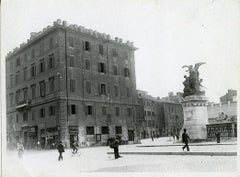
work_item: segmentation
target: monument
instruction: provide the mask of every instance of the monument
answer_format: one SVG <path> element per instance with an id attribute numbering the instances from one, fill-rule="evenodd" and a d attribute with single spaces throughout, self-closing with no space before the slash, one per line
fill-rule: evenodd
<path id="1" fill-rule="evenodd" d="M 183 132 L 183 129 L 186 128 L 189 135 L 192 140 L 203 140 L 207 138 L 207 131 L 206 126 L 208 123 L 207 101 L 208 100 L 205 96 L 205 92 L 203 89 L 202 82 L 203 80 L 199 78 L 199 72 L 198 70 L 201 65 L 206 63 L 200 62 L 200 63 L 196 63 L 194 67 L 190 64 L 189 66 L 185 65 L 181 68 L 187 68 L 189 69 L 185 71 L 188 72 L 189 76 L 186 75 L 184 76 L 185 80 L 183 83 L 184 87 L 184 91 L 182 103 L 183 107 L 184 115 L 184 123 L 181 132 Z"/>

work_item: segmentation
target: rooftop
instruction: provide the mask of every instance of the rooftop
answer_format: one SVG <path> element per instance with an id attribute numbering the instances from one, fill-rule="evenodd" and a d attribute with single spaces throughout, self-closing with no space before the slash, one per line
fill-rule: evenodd
<path id="1" fill-rule="evenodd" d="M 13 51 L 8 52 L 6 58 L 8 58 L 12 56 L 30 44 L 46 34 L 51 30 L 54 28 L 60 27 L 62 28 L 80 32 L 86 34 L 87 34 L 96 38 L 100 38 L 101 39 L 106 40 L 123 45 L 124 45 L 131 48 L 135 50 L 138 48 L 134 47 L 133 42 L 128 41 L 124 42 L 123 41 L 121 38 L 115 37 L 115 38 L 110 36 L 109 34 L 101 33 L 95 30 L 85 28 L 84 26 L 80 26 L 75 24 L 68 25 L 67 21 L 62 21 L 61 19 L 57 19 L 57 20 L 53 22 L 53 26 L 50 26 L 50 25 L 38 32 L 31 32 L 30 34 L 30 38 L 26 41 L 28 42 L 23 42 L 20 46 L 13 49 Z"/>

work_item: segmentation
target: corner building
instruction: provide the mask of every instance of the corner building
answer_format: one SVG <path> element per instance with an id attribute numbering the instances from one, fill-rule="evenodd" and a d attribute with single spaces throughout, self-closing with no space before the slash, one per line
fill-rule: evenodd
<path id="1" fill-rule="evenodd" d="M 113 39 L 108 35 L 76 25 L 68 25 L 66 21 L 57 20 L 50 26 L 37 33 L 31 33 L 31 38 L 25 43 L 21 44 L 20 48 L 15 49 L 7 54 L 6 61 L 7 119 L 7 136 L 8 144 L 13 144 L 21 139 L 26 147 L 33 148 L 39 140 L 42 148 L 48 147 L 55 143 L 62 141 L 69 147 L 73 140 L 78 141 L 82 146 L 96 144 L 105 144 L 108 138 L 120 135 L 125 142 L 134 140 L 136 126 L 135 122 L 137 101 L 135 71 L 134 52 L 136 49 L 131 42 L 122 43 L 122 39 L 117 38 Z"/>

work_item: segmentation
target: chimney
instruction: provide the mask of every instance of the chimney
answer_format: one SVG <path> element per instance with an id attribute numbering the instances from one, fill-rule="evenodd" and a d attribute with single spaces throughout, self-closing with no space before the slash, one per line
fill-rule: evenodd
<path id="1" fill-rule="evenodd" d="M 67 21 L 63 21 L 62 25 L 63 23 L 63 27 L 64 25 L 66 28 L 67 24 Z"/>
<path id="2" fill-rule="evenodd" d="M 62 23 L 61 19 L 57 19 L 57 24 L 59 25 L 63 24 Z"/>

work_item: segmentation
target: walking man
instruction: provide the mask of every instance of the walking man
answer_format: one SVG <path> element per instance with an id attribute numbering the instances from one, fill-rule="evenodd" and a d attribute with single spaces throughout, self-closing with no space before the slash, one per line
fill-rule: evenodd
<path id="1" fill-rule="evenodd" d="M 75 140 L 72 145 L 72 150 L 73 148 L 72 154 L 76 154 L 78 151 L 78 144 Z"/>
<path id="2" fill-rule="evenodd" d="M 185 132 L 188 130 L 184 129 L 184 132 L 182 134 L 182 140 L 184 144 L 185 142 L 185 144 L 182 148 L 184 152 L 184 150 L 185 149 L 186 147 L 188 152 L 190 149 L 188 143 L 191 139 L 190 138 L 188 134 Z"/>
<path id="3" fill-rule="evenodd" d="M 59 156 L 58 161 L 63 160 L 63 158 L 62 153 L 65 152 L 64 149 L 64 147 L 61 141 L 60 140 L 58 147 L 57 147 L 59 154 Z"/>
<path id="4" fill-rule="evenodd" d="M 119 148 L 120 142 L 120 138 L 118 135 L 117 139 L 116 137 L 113 143 L 114 143 L 114 151 L 115 159 L 117 159 L 121 157 L 119 154 Z"/>
<path id="5" fill-rule="evenodd" d="M 20 142 L 16 144 L 18 145 L 17 146 L 18 158 L 21 159 L 24 152 L 24 147 L 22 143 Z"/>

